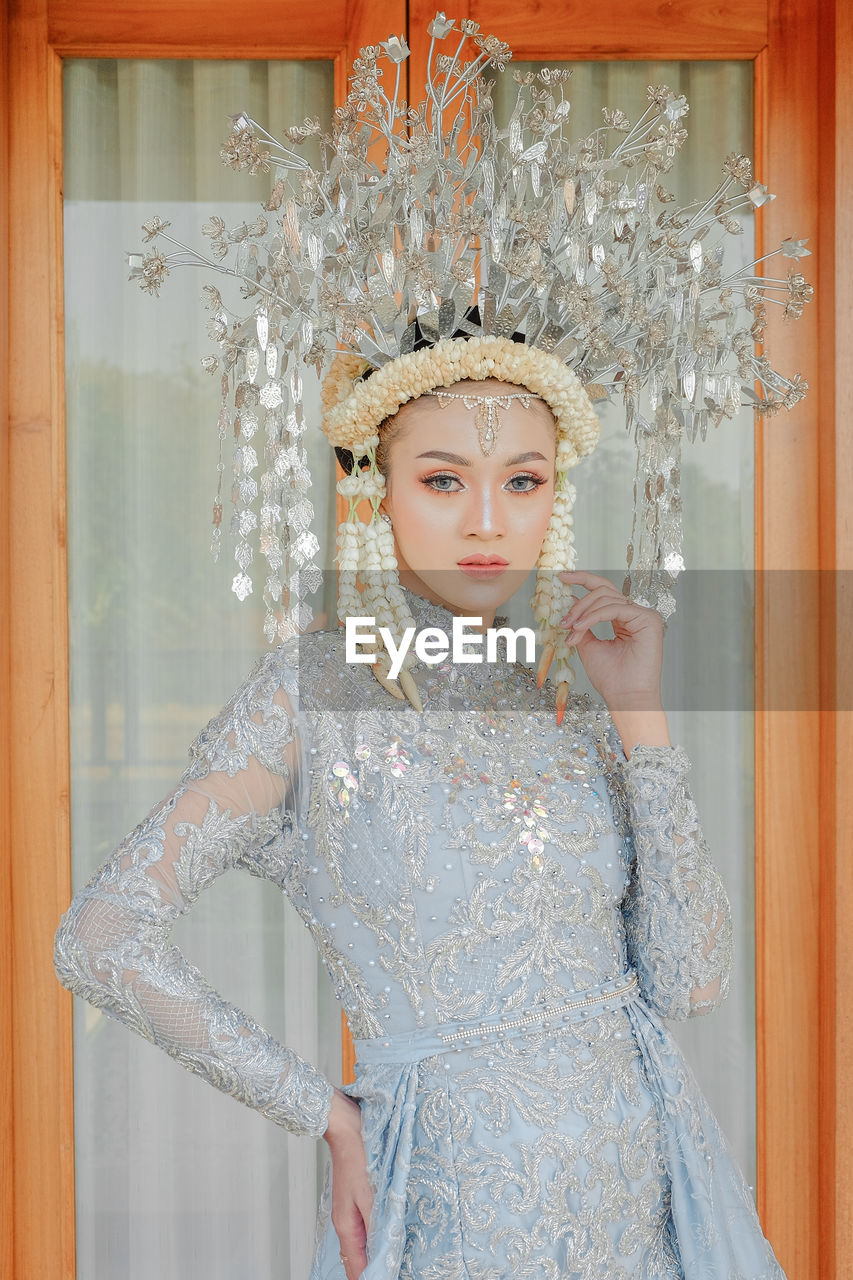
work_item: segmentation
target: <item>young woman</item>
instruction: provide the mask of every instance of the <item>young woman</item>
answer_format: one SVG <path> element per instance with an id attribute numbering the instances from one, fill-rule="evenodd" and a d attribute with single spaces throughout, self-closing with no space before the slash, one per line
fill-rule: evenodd
<path id="1" fill-rule="evenodd" d="M 594 402 L 621 398 L 637 448 L 630 576 L 665 610 L 681 560 L 680 446 L 754 402 L 765 414 L 797 403 L 806 389 L 755 354 L 771 293 L 795 316 L 811 293 L 799 270 L 781 279 L 727 266 L 724 239 L 769 198 L 744 155 L 729 154 L 714 194 L 676 209 L 665 178 L 685 137 L 686 99 L 655 85 L 636 123 L 609 107 L 600 128 L 573 140 L 566 68 L 519 72 L 517 102 L 499 126 L 485 72 L 509 62 L 511 49 L 472 20 L 437 15 L 427 26 L 426 100 L 404 103 L 407 41 L 396 35 L 355 58 L 350 93 L 329 126 L 308 118 L 276 139 L 241 112 L 221 155 L 237 169 L 278 174 L 257 219 L 231 227 L 211 216 L 204 253 L 173 239 L 159 216 L 144 224 L 148 255 L 131 255 L 131 277 L 155 294 L 174 266 L 198 265 L 239 279 L 239 301 L 205 285 L 210 331 L 221 352 L 202 361 L 221 381 L 220 443 L 232 437 L 234 592 L 245 599 L 261 562 L 267 640 L 281 639 L 196 740 L 185 776 L 74 899 L 57 935 L 56 970 L 64 984 L 162 1047 L 182 1064 L 292 1132 L 327 1140 L 331 1156 L 310 1280 L 780 1280 L 783 1274 L 760 1227 L 750 1192 L 702 1093 L 661 1020 L 705 1013 L 726 997 L 731 963 L 730 905 L 701 833 L 683 748 L 671 746 L 660 698 L 662 619 L 600 577 L 575 570 L 570 473 L 599 440 Z M 215 992 L 169 943 L 170 926 L 218 875 L 237 865 L 275 881 L 300 913 L 325 962 L 356 1041 L 356 1082 L 341 1089 Z M 348 651 L 346 630 L 304 633 L 319 543 L 313 535 L 302 372 L 325 369 L 322 428 L 348 470 L 337 486 L 349 509 L 338 530 L 339 620 L 371 619 L 382 642 Z M 515 661 L 508 636 L 490 652 L 498 611 L 536 567 L 532 612 L 541 640 L 535 669 Z M 487 632 L 483 663 L 447 645 L 461 618 Z M 574 652 L 603 701 L 570 694 Z M 213 545 L 219 546 L 225 461 L 220 457 Z M 798 260 L 805 242 L 787 239 L 778 252 Z M 320 160 L 312 168 L 302 147 L 313 136 Z"/>
<path id="2" fill-rule="evenodd" d="M 343 631 L 312 632 L 270 651 L 195 742 L 184 777 L 74 899 L 57 932 L 56 969 L 63 984 L 166 1050 L 176 1060 L 290 1131 L 327 1140 L 332 1160 L 321 1208 L 312 1280 L 639 1278 L 646 1280 L 776 1280 L 783 1275 L 759 1224 L 749 1190 L 701 1092 L 661 1019 L 708 1013 L 725 997 L 732 961 L 727 895 L 704 842 L 688 782 L 689 758 L 670 742 L 660 695 L 663 627 L 659 613 L 629 602 L 606 578 L 575 571 L 560 578 L 583 592 L 560 622 L 604 704 L 571 694 L 557 725 L 552 695 L 521 662 L 414 661 L 410 700 L 395 700 L 366 664 L 347 661 Z M 375 464 L 386 480 L 379 518 L 389 523 L 405 608 L 436 651 L 459 615 L 486 631 L 538 561 L 554 512 L 561 444 L 552 403 L 522 383 L 480 376 L 411 395 L 379 428 Z M 212 989 L 169 943 L 170 927 L 216 877 L 236 865 L 271 879 L 286 893 L 315 939 L 352 1027 L 357 1056 L 356 1083 L 339 1088 Z M 599 622 L 613 628 L 608 640 L 594 636 Z M 362 599 L 378 599 L 380 574 Z"/>

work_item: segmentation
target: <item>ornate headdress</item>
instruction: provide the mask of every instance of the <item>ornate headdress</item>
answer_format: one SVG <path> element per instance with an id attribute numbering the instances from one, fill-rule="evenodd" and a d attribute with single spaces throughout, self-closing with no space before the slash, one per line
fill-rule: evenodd
<path id="1" fill-rule="evenodd" d="M 304 366 L 323 374 L 323 428 L 331 443 L 352 457 L 351 472 L 337 483 L 350 508 L 338 531 L 339 617 L 370 613 L 399 636 L 412 621 L 398 579 L 392 531 L 379 509 L 386 487 L 376 462 L 379 426 L 407 401 L 466 380 L 500 379 L 546 401 L 557 428 L 556 495 L 532 602 L 562 712 L 573 676 L 564 631 L 556 625 L 572 598 L 556 574 L 574 565 L 571 470 L 598 443 L 599 423 L 592 404 L 620 395 L 638 452 L 627 593 L 669 615 L 673 610 L 672 582 L 683 567 L 678 482 L 680 445 L 748 404 L 765 414 L 795 404 L 807 391 L 801 378 L 784 379 L 754 347 L 762 339 L 768 300 L 796 318 L 813 291 L 794 267 L 783 280 L 756 276 L 755 264 L 724 275 L 723 241 L 741 230 L 736 216 L 772 199 L 740 154 L 725 159 L 721 184 L 708 199 L 677 209 L 662 182 L 685 138 L 686 100 L 665 87 L 649 88 L 649 107 L 634 125 L 620 110 L 604 110 L 604 125 L 574 144 L 565 134 L 570 112 L 563 69 L 518 75 L 518 97 L 506 128 L 498 130 L 484 73 L 490 65 L 502 72 L 512 52 L 469 19 L 457 24 L 440 13 L 431 23 L 426 100 L 415 109 L 400 100 L 401 66 L 410 51 L 400 37 L 360 51 L 348 97 L 327 133 L 315 119 L 285 130 L 280 142 L 244 114 L 235 117 L 222 156 L 234 168 L 279 175 L 255 223 L 229 227 L 217 216 L 205 225 L 210 254 L 199 253 L 166 234 L 169 224 L 155 217 L 143 227 L 147 238 L 176 246 L 175 252 L 130 255 L 131 277 L 154 294 L 174 264 L 195 264 L 239 278 L 245 307 L 230 313 L 212 283 L 203 290 L 221 355 L 202 362 L 221 377 L 219 490 L 214 506 L 214 553 L 220 549 L 222 444 L 233 433 L 234 592 L 242 599 L 251 591 L 255 538 L 265 561 L 265 632 L 269 643 L 309 626 L 308 596 L 319 587 L 302 403 Z M 321 163 L 314 169 L 297 149 L 311 135 L 320 139 Z M 795 261 L 807 253 L 803 241 L 787 240 L 776 252 Z M 416 688 L 405 666 L 399 682 L 417 707 Z M 373 671 L 399 697 L 379 657 Z M 436 50 L 452 34 L 451 53 Z M 393 70 L 387 85 L 380 58 Z"/>

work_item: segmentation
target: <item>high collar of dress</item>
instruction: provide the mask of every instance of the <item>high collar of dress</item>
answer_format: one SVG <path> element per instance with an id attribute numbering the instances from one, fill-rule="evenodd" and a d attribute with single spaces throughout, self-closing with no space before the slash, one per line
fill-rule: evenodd
<path id="1" fill-rule="evenodd" d="M 453 620 L 456 615 L 445 606 L 430 601 L 404 586 L 403 590 L 413 619 L 419 629 L 437 627 L 451 635 Z M 493 625 L 496 628 L 508 625 L 508 617 L 496 614 Z"/>
<path id="2" fill-rule="evenodd" d="M 465 691 L 481 691 L 488 689 L 496 697 L 498 688 L 511 672 L 519 669 L 518 664 L 507 666 L 504 640 L 500 639 L 498 643 L 499 660 L 495 663 L 483 662 L 460 665 L 447 659 L 437 664 L 426 664 L 417 660 L 412 670 L 425 702 L 437 696 L 442 698 L 453 693 L 464 696 Z M 446 607 L 432 602 L 416 594 L 407 588 L 403 588 L 413 621 L 419 630 L 432 627 L 439 628 L 450 638 L 455 614 Z M 508 619 L 501 615 L 496 615 L 493 627 L 508 626 Z"/>

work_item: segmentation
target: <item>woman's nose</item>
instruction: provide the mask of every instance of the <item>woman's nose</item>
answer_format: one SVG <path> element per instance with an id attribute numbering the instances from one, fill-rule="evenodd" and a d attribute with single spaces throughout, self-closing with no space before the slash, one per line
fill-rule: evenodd
<path id="1" fill-rule="evenodd" d="M 469 502 L 466 507 L 463 532 L 465 536 L 488 538 L 503 536 L 505 532 L 505 523 L 501 502 L 490 486 L 472 487 Z"/>

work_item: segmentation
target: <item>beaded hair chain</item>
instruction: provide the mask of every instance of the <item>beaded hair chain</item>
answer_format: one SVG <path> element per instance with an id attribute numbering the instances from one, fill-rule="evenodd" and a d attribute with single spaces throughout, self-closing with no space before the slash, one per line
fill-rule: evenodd
<path id="1" fill-rule="evenodd" d="M 447 408 L 452 401 L 461 401 L 468 410 L 477 408 L 476 423 L 480 447 L 485 456 L 491 455 L 495 449 L 497 433 L 501 425 L 499 410 L 509 408 L 512 402 L 519 401 L 526 410 L 534 398 L 541 401 L 542 397 L 526 392 L 519 392 L 496 396 L 485 394 L 480 395 L 437 390 L 427 393 L 430 397 L 436 398 L 441 409 Z"/>

